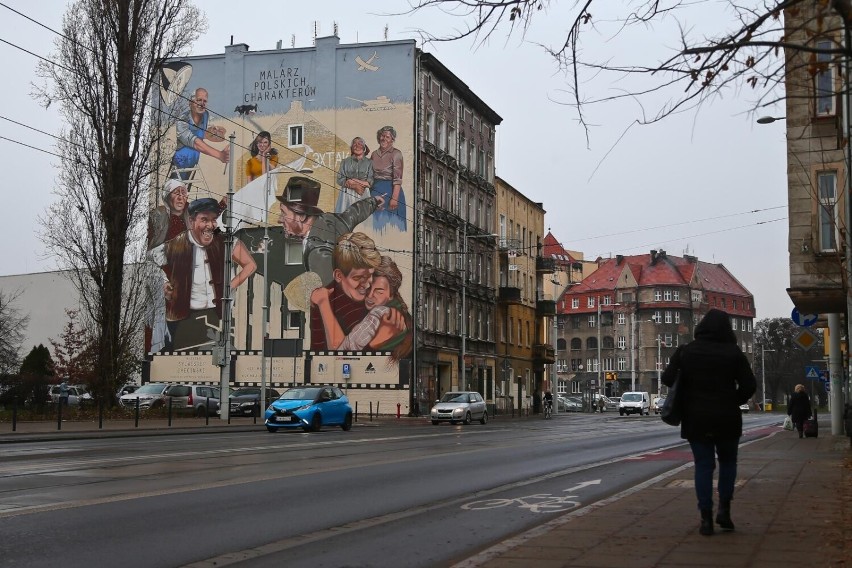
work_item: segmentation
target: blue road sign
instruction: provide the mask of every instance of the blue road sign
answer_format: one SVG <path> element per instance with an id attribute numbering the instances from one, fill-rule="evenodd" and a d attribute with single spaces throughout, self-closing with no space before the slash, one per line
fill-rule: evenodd
<path id="1" fill-rule="evenodd" d="M 829 371 L 824 369 L 819 371 L 819 376 L 820 380 L 824 382 L 828 382 L 830 380 L 829 375 Z"/>
<path id="2" fill-rule="evenodd" d="M 818 318 L 818 314 L 801 314 L 796 307 L 791 312 L 791 318 L 796 325 L 803 327 L 809 327 L 815 324 Z"/>
<path id="3" fill-rule="evenodd" d="M 805 375 L 806 379 L 811 380 L 820 380 L 820 370 L 815 366 L 805 366 Z"/>

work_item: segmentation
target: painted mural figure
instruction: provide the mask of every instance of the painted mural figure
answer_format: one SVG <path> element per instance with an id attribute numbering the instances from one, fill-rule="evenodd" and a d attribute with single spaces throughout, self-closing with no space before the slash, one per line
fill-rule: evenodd
<path id="1" fill-rule="evenodd" d="M 371 189 L 371 195 L 376 196 L 383 196 L 387 204 L 385 210 L 377 212 L 373 219 L 373 227 L 378 233 L 383 233 L 387 226 L 395 227 L 401 231 L 405 232 L 407 228 L 407 211 L 405 195 L 402 186 L 403 173 L 404 173 L 402 152 L 393 145 L 396 139 L 396 130 L 391 126 L 384 126 L 377 131 L 377 140 L 380 147 L 372 153 L 371 157 L 374 173 L 374 184 Z"/>
<path id="2" fill-rule="evenodd" d="M 267 173 L 266 160 L 268 157 L 268 166 L 270 170 L 278 167 L 278 151 L 272 146 L 271 135 L 268 131 L 261 131 L 250 145 L 249 149 L 251 157 L 247 160 L 246 167 L 246 174 L 250 182 Z"/>
<path id="3" fill-rule="evenodd" d="M 349 334 L 345 334 L 336 317 L 329 296 L 329 288 L 320 288 L 314 291 L 312 302 L 316 305 L 323 323 L 328 345 L 331 349 L 346 351 L 391 351 L 390 362 L 396 362 L 410 355 L 412 344 L 413 319 L 400 293 L 403 277 L 394 260 L 387 256 L 382 256 L 380 264 L 373 272 L 371 286 L 364 300 L 365 309 L 369 310 L 366 316 L 352 328 Z"/>
<path id="4" fill-rule="evenodd" d="M 343 213 L 327 213 L 318 207 L 320 184 L 315 180 L 300 176 L 290 177 L 282 196 L 278 196 L 280 210 L 279 221 L 283 228 L 285 237 L 302 240 L 303 244 L 303 258 L 306 271 L 317 273 L 324 287 L 333 281 L 333 265 L 332 254 L 340 237 L 353 231 L 356 226 L 382 208 L 385 199 L 378 197 L 370 197 L 355 202 Z"/>
<path id="5" fill-rule="evenodd" d="M 179 177 L 185 180 L 191 177 L 189 171 L 197 166 L 201 152 L 226 164 L 230 157 L 230 150 L 228 146 L 220 150 L 211 146 L 208 142 L 223 142 L 225 134 L 224 126 L 208 126 L 209 114 L 207 110 L 208 94 L 206 89 L 199 87 L 191 98 L 188 107 L 178 118 L 176 123 L 177 137 L 177 148 L 173 157 L 173 164 L 179 171 Z"/>
<path id="6" fill-rule="evenodd" d="M 355 326 L 367 316 L 368 311 L 364 303 L 371 285 L 373 272 L 381 264 L 381 256 L 371 238 L 362 232 L 344 234 L 333 249 L 332 257 L 333 267 L 333 281 L 322 288 L 315 289 L 311 296 L 311 350 L 322 351 L 336 348 L 328 341 L 336 339 L 336 333 L 329 333 L 335 324 L 339 325 L 344 335 L 350 333 Z M 322 317 L 321 308 L 332 318 Z"/>
<path id="7" fill-rule="evenodd" d="M 220 232 L 215 231 L 221 205 L 212 197 L 193 200 L 188 207 L 189 229 L 150 252 L 163 271 L 163 286 L 169 339 L 164 346 L 168 351 L 194 349 L 212 342 L 207 336 L 207 331 L 218 326 L 221 316 L 221 299 L 223 295 L 225 248 L 224 238 Z M 232 258 L 239 268 L 229 283 L 232 288 L 236 288 L 256 271 L 256 264 L 247 248 L 239 241 L 235 241 Z"/>
<path id="8" fill-rule="evenodd" d="M 337 183 L 339 187 L 339 193 L 335 209 L 337 213 L 343 212 L 354 202 L 370 196 L 369 191 L 374 182 L 374 175 L 372 161 L 369 157 L 369 149 L 362 137 L 355 137 L 352 141 L 350 147 L 350 156 L 342 161 L 337 174 Z"/>
<path id="9" fill-rule="evenodd" d="M 187 209 L 188 199 L 188 194 L 186 186 L 182 180 L 168 179 L 165 183 L 161 195 L 163 204 L 152 210 L 149 216 L 148 239 L 148 246 L 149 250 L 177 236 L 186 230 L 189 222 Z"/>

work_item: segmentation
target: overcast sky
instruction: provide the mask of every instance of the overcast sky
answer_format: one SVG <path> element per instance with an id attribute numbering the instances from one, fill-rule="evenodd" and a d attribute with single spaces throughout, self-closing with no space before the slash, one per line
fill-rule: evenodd
<path id="1" fill-rule="evenodd" d="M 545 225 L 569 249 L 582 251 L 587 259 L 644 253 L 659 247 L 673 255 L 692 254 L 704 261 L 722 263 L 754 295 L 758 318 L 789 317 L 792 305 L 785 291 L 788 285 L 785 124 L 756 125 L 749 101 L 734 92 L 695 111 L 674 116 L 654 126 L 628 127 L 643 111 L 634 100 L 589 108 L 592 129 L 588 141 L 573 109 L 555 102 L 565 100 L 567 82 L 538 44 L 555 45 L 563 41 L 572 2 L 564 0 L 527 33 L 527 40 L 501 32 L 483 47 L 468 40 L 424 46 L 504 119 L 497 131 L 496 173 L 534 201 L 542 202 L 546 210 Z M 40 150 L 53 151 L 54 139 L 8 120 L 54 134 L 61 128 L 55 109 L 42 109 L 30 96 L 38 56 L 49 57 L 56 35 L 0 6 L 0 53 L 6 80 L 0 93 L 0 162 L 4 176 L 5 216 L 0 243 L 0 276 L 55 269 L 56 261 L 45 256 L 36 221 L 51 201 L 57 158 Z M 436 11 L 407 16 L 384 16 L 406 5 L 399 0 L 373 0 L 359 3 L 324 0 L 262 4 L 219 0 L 197 2 L 207 13 L 209 29 L 192 50 L 193 55 L 222 53 L 229 41 L 248 44 L 251 50 L 274 49 L 280 39 L 284 46 L 310 47 L 315 24 L 320 36 L 332 35 L 335 21 L 342 44 L 383 40 L 386 26 L 388 40 L 417 38 L 416 27 L 440 34 L 464 26 L 458 17 Z M 667 29 L 605 37 L 586 49 L 625 54 L 650 66 L 678 42 L 671 18 Z M 5 4 L 58 31 L 67 2 L 56 0 L 1 0 Z M 687 22 L 711 31 L 732 25 L 712 2 L 689 14 Z M 596 98 L 617 92 L 620 84 L 599 80 L 588 84 L 587 96 Z M 783 116 L 783 106 L 757 113 Z M 599 23 L 610 15 L 597 13 Z M 622 2 L 610 1 L 613 11 Z M 35 54 L 27 54 L 6 41 Z"/>

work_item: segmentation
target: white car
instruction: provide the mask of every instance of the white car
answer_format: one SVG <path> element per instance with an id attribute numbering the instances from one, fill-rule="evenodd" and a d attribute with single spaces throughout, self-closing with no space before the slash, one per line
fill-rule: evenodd
<path id="1" fill-rule="evenodd" d="M 85 385 L 67 385 L 68 392 L 68 406 L 85 406 L 93 403 L 94 399 L 88 391 Z M 61 396 L 61 388 L 59 385 L 55 385 L 50 388 L 49 394 L 51 403 L 56 403 L 60 402 Z"/>
<path id="2" fill-rule="evenodd" d="M 145 410 L 151 408 L 163 407 L 165 403 L 165 398 L 164 391 L 170 386 L 166 383 L 148 383 L 133 392 L 121 396 L 119 400 L 122 407 L 130 409 L 134 409 L 138 403 L 140 410 Z"/>
<path id="3" fill-rule="evenodd" d="M 430 413 L 432 424 L 437 425 L 442 422 L 470 424 L 474 420 L 478 420 L 482 424 L 486 424 L 488 420 L 487 406 L 483 398 L 478 392 L 458 391 L 446 392 L 433 406 Z"/>

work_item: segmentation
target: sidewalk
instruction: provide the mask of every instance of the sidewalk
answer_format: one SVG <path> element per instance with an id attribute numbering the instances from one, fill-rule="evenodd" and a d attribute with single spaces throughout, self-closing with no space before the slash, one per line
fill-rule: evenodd
<path id="1" fill-rule="evenodd" d="M 693 471 L 691 465 L 605 501 L 556 518 L 544 525 L 515 537 L 457 564 L 456 568 L 486 565 L 490 568 L 525 567 L 534 565 L 538 568 L 561 567 L 693 567 L 697 566 L 760 567 L 794 566 L 827 567 L 852 566 L 852 451 L 847 436 L 831 436 L 827 418 L 820 422 L 820 437 L 816 439 L 799 439 L 796 433 L 780 430 L 770 437 L 742 447 L 739 455 L 737 488 L 731 510 L 736 532 L 717 532 L 709 537 L 698 535 L 699 516 L 692 479 Z"/>

